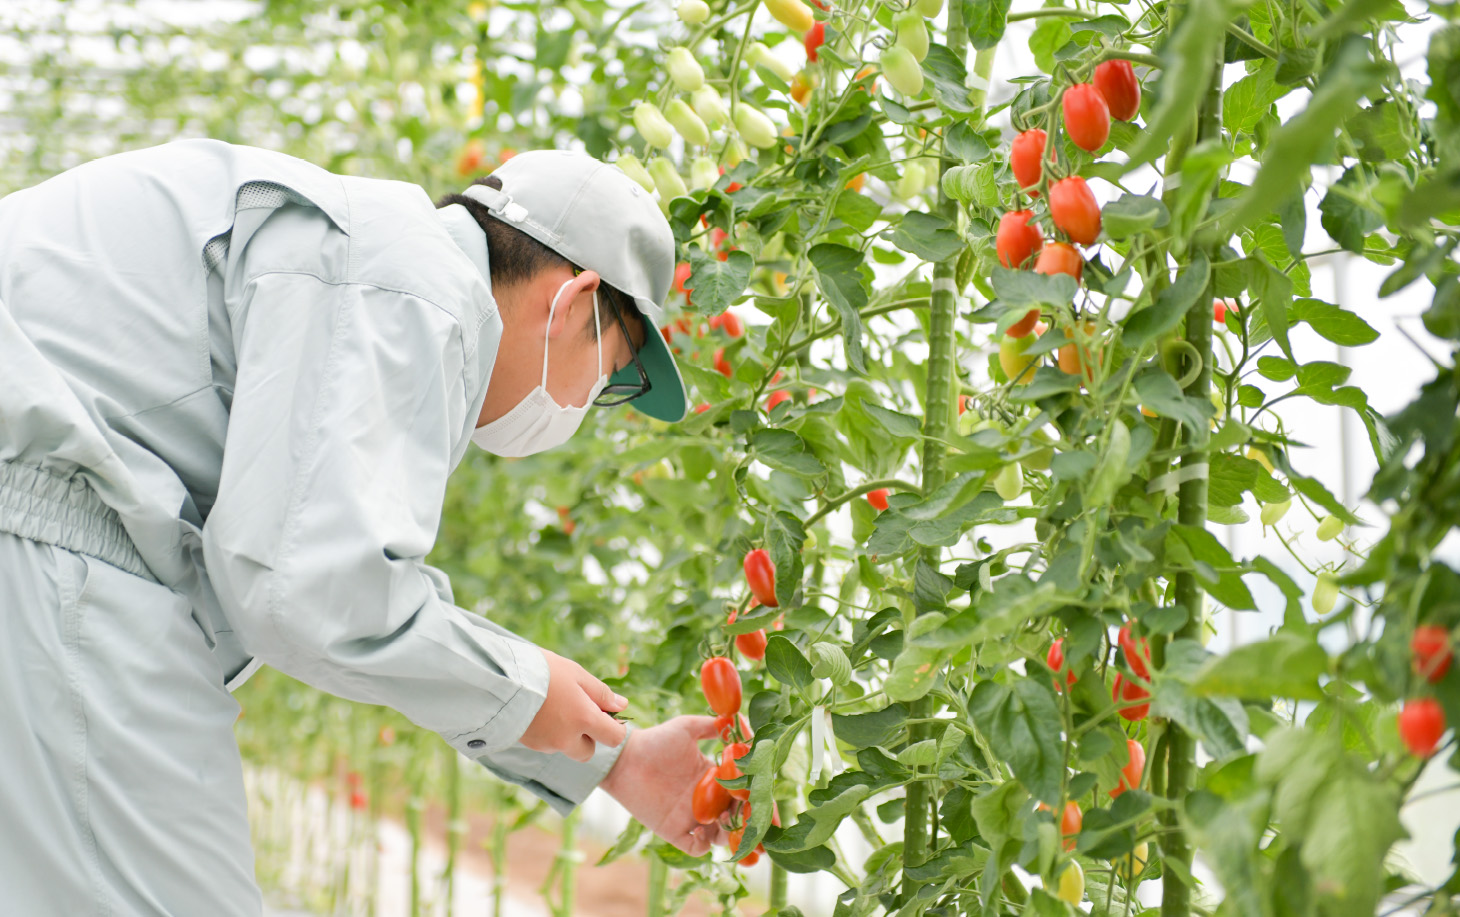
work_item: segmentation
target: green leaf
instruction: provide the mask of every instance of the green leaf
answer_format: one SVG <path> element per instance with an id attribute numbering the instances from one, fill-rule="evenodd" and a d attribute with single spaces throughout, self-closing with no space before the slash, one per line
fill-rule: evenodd
<path id="1" fill-rule="evenodd" d="M 834 733 L 839 741 L 857 749 L 889 744 L 902 729 L 907 715 L 907 708 L 901 704 L 893 704 L 881 710 L 863 714 L 832 715 Z"/>
<path id="2" fill-rule="evenodd" d="M 1262 315 L 1273 336 L 1290 361 L 1295 361 L 1288 338 L 1289 312 L 1292 301 L 1292 281 L 1283 273 L 1272 267 L 1259 253 L 1248 259 L 1250 273 L 1249 284 L 1253 294 L 1262 309 Z"/>
<path id="3" fill-rule="evenodd" d="M 789 872 L 803 874 L 826 872 L 835 867 L 837 857 L 828 847 L 823 845 L 804 850 L 785 852 L 766 845 L 766 853 L 773 862 Z M 783 909 L 778 913 L 783 917 L 792 917 L 791 912 L 800 913 L 795 907 Z"/>
<path id="4" fill-rule="evenodd" d="M 1074 277 L 1064 274 L 1045 275 L 1025 270 L 1018 270 L 995 266 L 991 277 L 993 289 L 1000 302 L 1012 307 L 1058 306 L 1070 303 L 1079 289 Z"/>
<path id="5" fill-rule="evenodd" d="M 967 29 L 969 42 L 975 50 L 983 50 L 994 47 L 1004 35 L 1007 17 L 1011 4 L 1011 0 L 961 0 L 964 25 Z"/>
<path id="6" fill-rule="evenodd" d="M 790 430 L 762 428 L 749 437 L 749 445 L 758 460 L 775 469 L 801 477 L 812 478 L 826 474 L 827 469 L 811 452 L 800 436 Z"/>
<path id="7" fill-rule="evenodd" d="M 1171 217 L 1164 204 L 1155 196 L 1126 194 L 1104 206 L 1101 212 L 1101 225 L 1109 238 L 1118 241 L 1148 230 L 1165 226 Z"/>
<path id="8" fill-rule="evenodd" d="M 1312 636 L 1304 636 L 1286 631 L 1279 631 L 1267 640 L 1240 645 L 1224 656 L 1213 657 L 1199 670 L 1192 684 L 1193 691 L 1200 696 L 1222 695 L 1257 700 L 1279 697 L 1317 701 L 1325 697 L 1318 681 L 1328 670 L 1328 655 Z"/>
<path id="9" fill-rule="evenodd" d="M 867 373 L 862 340 L 864 332 L 859 311 L 868 303 L 867 281 L 860 269 L 865 258 L 861 251 L 836 243 L 820 243 L 811 248 L 808 257 L 816 270 L 818 285 L 827 299 L 838 311 L 842 320 L 842 331 L 848 362 L 858 373 Z"/>
<path id="10" fill-rule="evenodd" d="M 1211 274 L 1210 263 L 1204 251 L 1198 248 L 1193 252 L 1190 262 L 1172 284 L 1159 292 L 1153 305 L 1128 317 L 1122 335 L 1123 342 L 1132 349 L 1140 349 L 1176 327 L 1207 288 Z"/>
<path id="11" fill-rule="evenodd" d="M 1184 13 L 1161 51 L 1163 63 L 1160 82 L 1160 95 L 1146 119 L 1146 129 L 1136 144 L 1128 153 L 1128 160 L 1123 171 L 1127 173 L 1138 166 L 1153 160 L 1167 151 L 1172 137 L 1184 133 L 1194 122 L 1222 53 L 1226 25 L 1235 18 L 1236 13 L 1230 0 L 1205 0 L 1184 6 Z"/>
<path id="12" fill-rule="evenodd" d="M 697 246 L 688 246 L 692 274 L 684 283 L 686 289 L 691 291 L 694 309 L 706 313 L 719 313 L 738 301 L 748 285 L 755 263 L 753 258 L 745 252 L 736 250 L 729 252 L 727 260 L 723 262 L 706 254 Z"/>
<path id="13" fill-rule="evenodd" d="M 874 199 L 862 194 L 847 191 L 839 194 L 834 211 L 835 216 L 848 226 L 860 232 L 867 232 L 882 215 L 882 207 Z"/>
<path id="14" fill-rule="evenodd" d="M 1331 142 L 1338 127 L 1353 110 L 1356 103 L 1380 78 L 1382 70 L 1369 56 L 1367 39 L 1356 35 L 1346 37 L 1330 65 L 1319 80 L 1306 108 L 1276 130 L 1263 153 L 1261 166 L 1253 182 L 1232 207 L 1223 214 L 1217 236 L 1231 236 L 1236 229 L 1248 224 L 1301 189 L 1301 180 L 1307 178 L 1326 144 Z"/>
<path id="15" fill-rule="evenodd" d="M 810 664 L 802 652 L 787 638 L 778 633 L 771 635 L 767 643 L 765 659 L 768 672 L 780 682 L 804 690 L 814 683 Z"/>
<path id="16" fill-rule="evenodd" d="M 966 164 L 972 164 L 988 159 L 993 150 L 983 135 L 975 131 L 968 121 L 959 121 L 947 128 L 944 134 L 945 147 L 948 153 L 956 157 Z"/>
<path id="17" fill-rule="evenodd" d="M 1347 347 L 1362 346 L 1378 339 L 1379 333 L 1358 315 L 1333 304 L 1310 298 L 1294 300 L 1290 315 L 1292 320 L 1306 322 L 1321 336 L 1338 345 Z"/>
<path id="18" fill-rule="evenodd" d="M 1085 505 L 1089 507 L 1098 507 L 1106 505 L 1114 495 L 1131 477 L 1131 470 L 1128 465 L 1131 443 L 1130 431 L 1122 421 L 1117 418 L 1110 424 L 1110 439 L 1086 490 Z"/>
<path id="19" fill-rule="evenodd" d="M 1342 248 L 1360 255 L 1364 254 L 1367 236 L 1383 225 L 1382 215 L 1362 201 L 1367 192 L 1363 186 L 1366 182 L 1358 168 L 1350 168 L 1338 181 L 1331 185 L 1320 203 L 1321 223 L 1324 229 Z"/>
<path id="20" fill-rule="evenodd" d="M 792 853 L 818 847 L 830 839 L 836 828 L 871 793 L 871 788 L 865 785 L 855 785 L 832 798 L 801 813 L 796 824 L 781 832 L 780 836 L 764 841 L 768 853 L 773 850 L 785 853 Z"/>
<path id="21" fill-rule="evenodd" d="M 888 240 L 897 247 L 929 262 L 941 262 L 949 259 L 962 248 L 963 242 L 952 223 L 940 216 L 918 211 L 913 211 L 905 214 L 896 227 L 882 233 L 881 237 Z"/>
<path id="22" fill-rule="evenodd" d="M 925 696 L 933 687 L 947 658 L 947 651 L 909 643 L 894 661 L 891 671 L 884 686 L 884 692 L 890 700 L 903 702 L 910 702 Z"/>
<path id="23" fill-rule="evenodd" d="M 784 608 L 789 606 L 799 586 L 803 570 L 802 548 L 806 540 L 806 534 L 799 517 L 785 511 L 777 511 L 767 515 L 764 532 L 764 540 L 776 569 L 775 591 L 779 605 Z"/>
<path id="24" fill-rule="evenodd" d="M 1223 127 L 1230 133 L 1252 132 L 1260 118 L 1266 114 L 1277 100 L 1291 91 L 1292 87 L 1277 84 L 1272 77 L 1273 65 L 1264 65 L 1256 72 L 1237 81 L 1227 88 L 1223 95 L 1222 106 Z"/>
<path id="25" fill-rule="evenodd" d="M 928 91 L 943 110 L 956 114 L 965 114 L 977 111 L 969 97 L 969 92 L 966 86 L 967 72 L 963 62 L 946 47 L 936 43 L 931 43 L 927 55 L 921 63 Z"/>
<path id="26" fill-rule="evenodd" d="M 1020 678 L 1011 687 L 989 680 L 980 681 L 969 700 L 969 711 L 977 727 L 1007 758 L 1014 775 L 1036 797 L 1052 805 L 1060 801 L 1064 764 L 1064 747 L 1061 739 L 1062 721 L 1051 687 L 1041 679 Z"/>

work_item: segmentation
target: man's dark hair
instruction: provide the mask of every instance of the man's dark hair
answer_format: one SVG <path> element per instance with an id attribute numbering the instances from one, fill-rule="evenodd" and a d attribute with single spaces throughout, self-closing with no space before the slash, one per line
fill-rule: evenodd
<path id="1" fill-rule="evenodd" d="M 543 271 L 557 267 L 580 267 L 537 240 L 493 216 L 484 204 L 461 194 L 453 193 L 442 197 L 435 203 L 438 209 L 454 204 L 462 204 L 471 214 L 486 234 L 489 257 L 490 280 L 493 287 L 508 287 L 531 280 Z M 599 323 L 605 329 L 611 329 L 616 323 L 613 309 L 617 309 L 631 330 L 637 324 L 646 336 L 648 331 L 642 316 L 631 297 L 600 279 L 599 290 Z M 501 190 L 501 180 L 494 175 L 476 178 L 473 183 Z M 586 329 L 591 340 L 597 332 L 591 322 Z"/>

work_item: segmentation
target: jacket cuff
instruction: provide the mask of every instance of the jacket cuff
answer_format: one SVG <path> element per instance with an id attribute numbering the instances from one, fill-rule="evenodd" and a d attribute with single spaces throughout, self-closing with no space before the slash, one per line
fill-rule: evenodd
<path id="1" fill-rule="evenodd" d="M 518 745 L 489 754 L 474 756 L 477 762 L 502 780 L 523 787 L 545 802 L 560 815 L 566 817 L 595 790 L 615 764 L 628 742 L 628 736 L 635 728 L 627 723 L 625 741 L 615 748 L 598 743 L 593 757 L 587 762 L 578 762 L 560 753 L 537 752 Z"/>
<path id="2" fill-rule="evenodd" d="M 474 730 L 443 738 L 454 748 L 468 757 L 475 758 L 489 752 L 508 748 L 515 745 L 530 725 L 545 701 L 550 679 L 546 658 L 536 645 L 519 640 L 503 640 L 502 644 L 510 648 L 516 669 L 511 677 L 518 685 L 517 689 L 491 718 Z"/>

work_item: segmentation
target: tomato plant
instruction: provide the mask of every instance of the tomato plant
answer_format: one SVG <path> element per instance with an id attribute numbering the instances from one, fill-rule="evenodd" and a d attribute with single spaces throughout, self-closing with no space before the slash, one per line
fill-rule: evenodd
<path id="1" fill-rule="evenodd" d="M 1450 10 L 1439 4 L 1068 3 L 1016 10 L 1010 3 L 908 4 L 773 4 L 768 10 L 687 0 L 639 10 L 438 4 L 346 4 L 336 13 L 286 3 L 207 34 L 166 68 L 115 74 L 123 117 L 110 122 L 60 56 L 42 61 L 50 89 L 11 99 L 21 145 L 0 149 L 6 191 L 108 150 L 169 139 L 184 112 L 189 130 L 277 147 L 352 175 L 413 180 L 437 196 L 491 170 L 514 149 L 580 147 L 624 170 L 666 213 L 677 247 L 674 293 L 664 327 L 696 406 L 681 424 L 650 422 L 634 406 L 594 411 L 567 447 L 514 462 L 469 451 L 451 480 L 432 561 L 450 574 L 455 601 L 606 676 L 651 719 L 704 710 L 697 666 L 708 636 L 750 660 L 723 741 L 756 741 L 738 764 L 750 794 L 742 840 L 772 860 L 771 905 L 783 911 L 788 870 L 836 874 L 849 912 L 1053 913 L 1071 899 L 1101 913 L 1137 913 L 1157 890 L 1172 917 L 1208 912 L 1374 914 L 1386 893 L 1445 908 L 1445 876 L 1414 883 L 1390 855 L 1421 774 L 1454 770 L 1442 725 L 1429 758 L 1413 755 L 1398 722 L 1453 722 L 1460 710 L 1449 636 L 1460 628 L 1460 578 L 1439 546 L 1460 514 L 1454 487 L 1460 285 L 1455 260 L 1460 43 Z M 1433 376 L 1407 406 L 1383 414 L 1353 368 L 1380 333 L 1317 269 L 1338 258 L 1382 271 L 1381 299 L 1423 327 Z M 254 761 L 303 742 L 267 719 L 347 722 L 315 694 L 262 673 L 244 689 L 240 742 Z M 1345 414 L 1379 472 L 1345 495 L 1295 405 Z M 358 713 L 361 733 L 338 741 L 402 768 L 427 755 L 423 729 Z M 747 891 L 709 858 L 694 860 L 655 840 L 649 858 L 732 907 Z M 1035 803 L 1082 805 L 1085 827 L 1067 853 L 1056 825 L 1026 835 Z M 1041 245 L 1016 259 L 999 250 L 1004 215 L 1023 210 Z M 202 64 L 256 45 L 286 49 L 278 64 Z M 1194 856 L 1217 877 L 1225 902 L 1197 883 Z M 1420 41 L 1407 43 L 1404 16 L 1431 20 Z M 389 782 L 362 767 L 372 808 Z M 863 497 L 880 488 L 900 494 L 882 510 Z M 1090 893 L 1055 896 L 1077 874 Z"/>

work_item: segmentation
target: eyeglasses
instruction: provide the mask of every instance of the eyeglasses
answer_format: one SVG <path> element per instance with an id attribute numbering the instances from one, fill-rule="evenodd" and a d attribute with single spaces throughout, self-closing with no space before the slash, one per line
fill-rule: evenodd
<path id="1" fill-rule="evenodd" d="M 639 357 L 638 350 L 634 345 L 621 310 L 615 296 L 607 296 L 613 313 L 629 347 L 634 365 L 639 377 L 639 383 L 619 383 L 606 385 L 593 402 L 597 406 L 616 406 L 633 400 L 647 393 L 652 387 L 647 373 Z M 582 273 L 582 269 L 574 267 L 574 277 Z"/>

